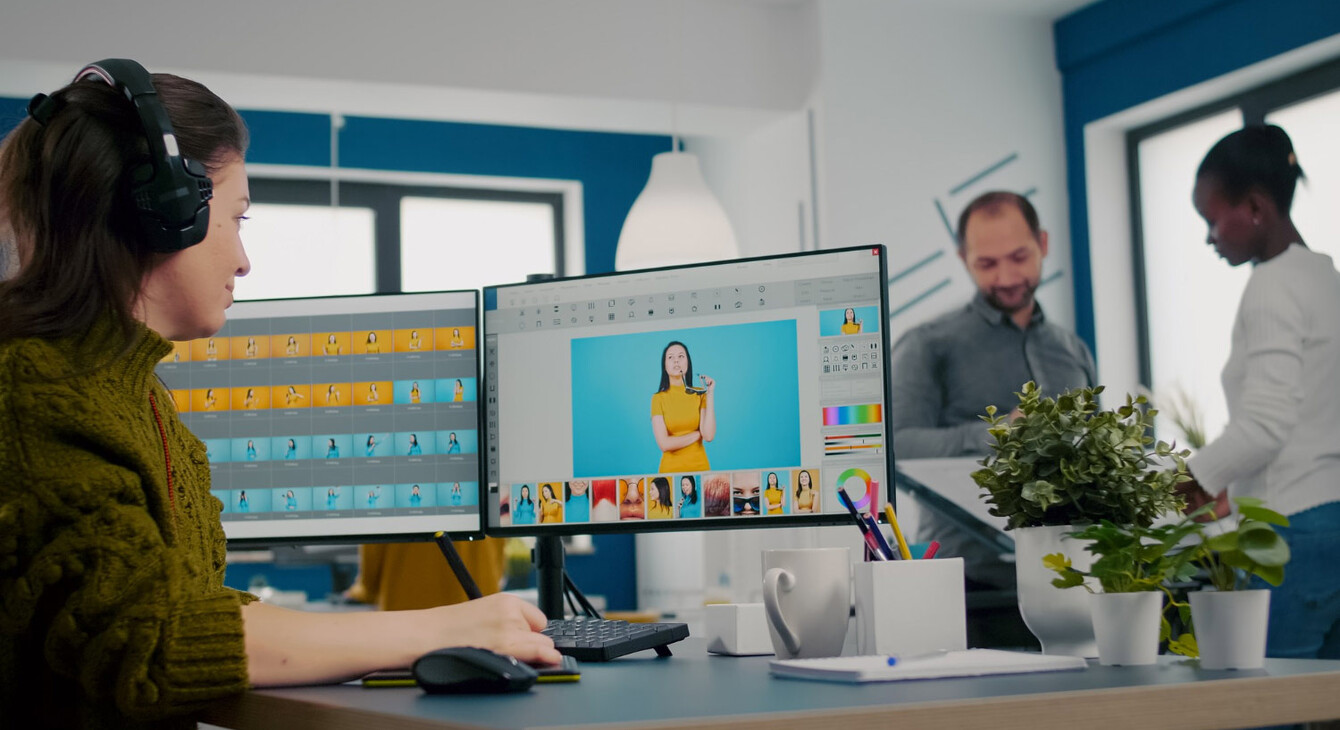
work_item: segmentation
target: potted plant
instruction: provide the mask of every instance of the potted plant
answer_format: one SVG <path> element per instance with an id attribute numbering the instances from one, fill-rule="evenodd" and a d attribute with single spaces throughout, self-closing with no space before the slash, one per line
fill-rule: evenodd
<path id="1" fill-rule="evenodd" d="M 1236 669 L 1259 668 L 1264 663 L 1270 592 L 1264 589 L 1247 589 L 1249 577 L 1254 576 L 1273 586 L 1281 585 L 1284 577 L 1284 567 L 1290 559 L 1290 550 L 1284 539 L 1275 531 L 1274 526 L 1288 527 L 1287 517 L 1265 507 L 1260 499 L 1246 497 L 1233 498 L 1239 517 L 1236 526 L 1213 536 L 1202 535 L 1202 541 L 1194 552 L 1193 561 L 1207 573 L 1212 589 L 1195 592 L 1188 595 L 1202 667 L 1208 669 Z"/>
<path id="2" fill-rule="evenodd" d="M 991 423 L 992 450 L 972 476 L 991 506 L 990 513 L 1007 519 L 1007 530 L 1015 531 L 1019 607 L 1025 623 L 1041 643 L 1044 653 L 1097 656 L 1087 596 L 1057 590 L 1050 582 L 1054 575 L 1042 565 L 1042 556 L 1060 551 L 1072 555 L 1077 569 L 1087 571 L 1092 556 L 1073 545 L 1067 535 L 1077 526 L 1107 520 L 1115 524 L 1147 527 L 1160 515 L 1179 509 L 1182 503 L 1174 487 L 1186 479 L 1184 453 L 1148 435 L 1156 410 L 1146 409 L 1147 399 L 1127 396 L 1124 405 L 1114 410 L 1103 410 L 1097 401 L 1103 387 L 1074 389 L 1054 398 L 1044 398 L 1032 381 L 1019 392 L 1018 416 L 1009 422 L 990 406 L 984 419 Z"/>
<path id="3" fill-rule="evenodd" d="M 1051 583 L 1059 590 L 1082 586 L 1088 590 L 1093 624 L 1101 662 L 1106 665 L 1135 665 L 1156 663 L 1160 639 L 1169 638 L 1172 626 L 1164 614 L 1163 597 L 1168 596 L 1170 608 L 1179 605 L 1167 587 L 1168 582 L 1189 580 L 1199 568 L 1194 562 L 1201 552 L 1197 547 L 1180 547 L 1184 540 L 1203 528 L 1190 517 L 1177 522 L 1154 526 L 1120 525 L 1104 520 L 1071 533 L 1071 537 L 1088 542 L 1085 548 L 1094 558 L 1087 570 L 1076 569 L 1064 553 L 1046 555 L 1043 561 L 1046 568 L 1059 574 Z M 1092 579 L 1102 588 L 1099 594 L 1085 579 Z M 1181 644 L 1186 644 L 1189 637 L 1180 637 Z"/>

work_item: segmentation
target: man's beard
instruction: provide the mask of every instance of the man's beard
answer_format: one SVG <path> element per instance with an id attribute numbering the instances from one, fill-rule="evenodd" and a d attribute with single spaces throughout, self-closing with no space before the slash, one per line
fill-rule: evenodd
<path id="1" fill-rule="evenodd" d="M 1032 306 L 1035 300 L 1034 295 L 1041 280 L 1026 280 L 1021 288 L 1025 291 L 1013 304 L 1005 302 L 997 293 L 998 289 L 994 288 L 984 293 L 987 302 L 994 308 L 1006 314 L 1011 315 Z M 1011 286 L 1011 290 L 1016 288 Z"/>

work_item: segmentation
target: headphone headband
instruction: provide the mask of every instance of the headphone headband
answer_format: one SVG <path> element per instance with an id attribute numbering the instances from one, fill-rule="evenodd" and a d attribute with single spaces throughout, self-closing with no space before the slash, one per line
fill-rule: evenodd
<path id="1" fill-rule="evenodd" d="M 107 83 L 125 96 L 135 108 L 149 148 L 148 159 L 136 165 L 132 171 L 132 197 L 152 251 L 172 254 L 201 242 L 208 231 L 210 201 L 212 197 L 212 183 L 201 163 L 182 157 L 169 117 L 158 96 L 150 75 L 139 63 L 128 59 L 106 59 L 88 65 L 75 76 L 75 81 L 93 80 Z"/>

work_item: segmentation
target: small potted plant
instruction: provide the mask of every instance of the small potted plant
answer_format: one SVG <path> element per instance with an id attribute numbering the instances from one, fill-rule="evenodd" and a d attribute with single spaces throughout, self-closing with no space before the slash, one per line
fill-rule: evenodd
<path id="1" fill-rule="evenodd" d="M 1213 536 L 1202 535 L 1202 541 L 1193 553 L 1194 562 L 1207 573 L 1212 589 L 1194 592 L 1188 595 L 1202 667 L 1208 669 L 1245 669 L 1262 667 L 1265 652 L 1270 592 L 1265 589 L 1247 589 L 1249 577 L 1254 576 L 1273 586 L 1279 586 L 1284 578 L 1284 567 L 1290 559 L 1290 550 L 1284 539 L 1275 531 L 1274 526 L 1288 527 L 1287 517 L 1265 507 L 1260 499 L 1245 497 L 1233 498 L 1239 517 L 1236 526 Z"/>
<path id="2" fill-rule="evenodd" d="M 1181 547 L 1182 541 L 1201 530 L 1199 523 L 1187 518 L 1177 522 L 1154 526 L 1120 525 L 1104 520 L 1071 533 L 1071 537 L 1088 542 L 1085 548 L 1094 558 L 1087 570 L 1076 569 L 1065 553 L 1048 554 L 1043 560 L 1045 567 L 1059 575 L 1051 582 L 1058 590 L 1082 586 L 1088 590 L 1093 624 L 1101 663 L 1108 665 L 1135 665 L 1156 663 L 1160 640 L 1170 636 L 1171 624 L 1164 615 L 1163 597 L 1168 596 L 1170 608 L 1179 606 L 1166 584 L 1190 579 L 1198 569 L 1193 561 L 1201 553 L 1197 547 Z M 1095 592 L 1086 579 L 1091 579 L 1101 587 L 1101 593 Z"/>
<path id="3" fill-rule="evenodd" d="M 972 477 L 983 490 L 992 514 L 1007 519 L 1007 529 L 1015 531 L 1019 605 L 1022 617 L 1046 653 L 1097 656 L 1087 597 L 1052 587 L 1053 574 L 1042 565 L 1042 556 L 1060 551 L 1072 555 L 1077 569 L 1087 571 L 1090 556 L 1066 536 L 1077 527 L 1106 519 L 1115 524 L 1148 527 L 1158 516 L 1178 510 L 1183 504 L 1174 487 L 1187 479 L 1184 459 L 1187 454 L 1149 436 L 1156 410 L 1146 409 L 1147 399 L 1127 396 L 1124 405 L 1114 410 L 1103 410 L 1097 401 L 1103 387 L 1074 389 L 1054 398 L 1043 398 L 1035 384 L 1029 382 L 1019 395 L 1018 416 L 1009 422 L 991 406 L 985 419 L 991 424 L 992 450 Z"/>

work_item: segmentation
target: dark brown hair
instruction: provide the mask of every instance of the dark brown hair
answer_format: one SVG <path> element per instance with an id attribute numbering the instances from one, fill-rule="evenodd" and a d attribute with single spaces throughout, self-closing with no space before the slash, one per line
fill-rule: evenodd
<path id="1" fill-rule="evenodd" d="M 967 226 L 969 219 L 974 212 L 983 211 L 994 214 L 1003 206 L 1014 206 L 1021 212 L 1035 240 L 1040 240 L 1040 222 L 1036 211 L 1027 198 L 1016 193 L 1005 191 L 992 191 L 980 195 L 968 204 L 959 216 L 957 231 L 957 243 L 960 254 L 965 250 Z"/>
<path id="2" fill-rule="evenodd" d="M 1283 129 L 1274 125 L 1249 125 L 1224 137 L 1213 146 L 1201 163 L 1197 172 L 1197 178 L 1209 178 L 1217 181 L 1229 202 L 1238 203 L 1253 188 L 1263 191 L 1275 204 L 1282 215 L 1289 214 L 1298 179 L 1305 178 L 1297 160 L 1291 140 Z"/>
<path id="3" fill-rule="evenodd" d="M 147 154 L 147 142 L 132 103 L 111 86 L 98 80 L 73 83 L 51 94 L 52 113 L 43 125 L 28 117 L 5 139 L 0 149 L 0 238 L 14 245 L 19 261 L 18 274 L 0 284 L 0 341 L 18 337 L 60 338 L 86 335 L 97 323 L 110 318 L 114 332 L 128 339 L 134 330 L 133 308 L 146 275 L 164 257 L 153 253 L 145 240 L 130 197 L 130 174 L 135 162 Z M 235 110 L 201 84 L 172 75 L 155 73 L 151 79 L 172 123 L 182 155 L 201 162 L 210 174 L 244 155 L 249 141 L 246 126 Z"/>

